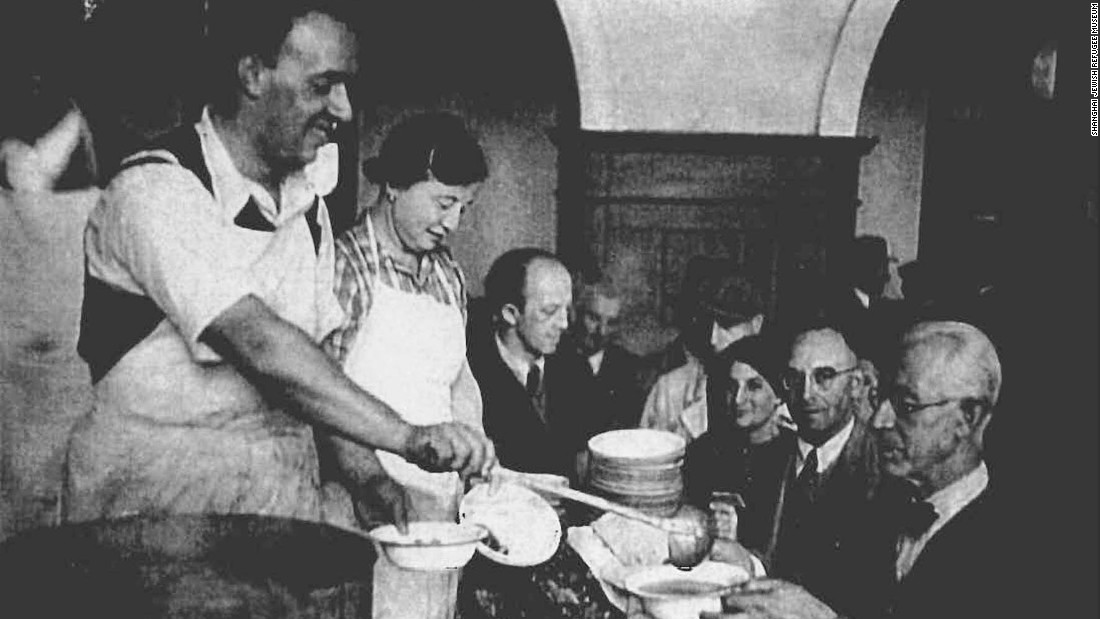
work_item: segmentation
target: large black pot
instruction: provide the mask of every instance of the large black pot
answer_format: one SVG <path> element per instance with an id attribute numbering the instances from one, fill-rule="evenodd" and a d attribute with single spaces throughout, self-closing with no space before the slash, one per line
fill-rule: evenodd
<path id="1" fill-rule="evenodd" d="M 173 515 L 80 523 L 29 531 L 6 541 L 0 548 L 0 614 L 7 617 L 228 618 L 263 617 L 325 618 L 370 617 L 372 567 L 376 554 L 368 539 L 330 526 L 289 519 L 248 515 Z"/>

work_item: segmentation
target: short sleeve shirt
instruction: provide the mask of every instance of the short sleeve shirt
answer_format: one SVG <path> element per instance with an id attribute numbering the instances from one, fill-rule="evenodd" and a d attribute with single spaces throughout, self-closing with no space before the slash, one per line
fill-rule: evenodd
<path id="1" fill-rule="evenodd" d="M 121 359 L 103 380 L 126 393 L 127 406 L 153 409 L 161 399 L 168 408 L 187 408 L 186 399 L 203 400 L 202 390 L 216 391 L 219 385 L 242 380 L 225 366 L 217 354 L 199 340 L 202 333 L 216 317 L 246 295 L 255 295 L 277 314 L 319 340 L 343 319 L 332 292 L 333 242 L 329 217 L 308 169 L 288 178 L 280 189 L 279 205 L 257 184 L 240 174 L 219 138 L 207 112 L 195 126 L 214 191 L 208 190 L 193 172 L 173 163 L 151 163 L 123 169 L 112 181 L 89 218 L 85 234 L 86 274 L 120 291 L 151 299 L 165 315 L 160 324 Z M 270 224 L 265 231 L 238 226 L 234 218 L 252 202 Z M 316 245 L 305 215 L 314 212 L 321 236 Z"/>

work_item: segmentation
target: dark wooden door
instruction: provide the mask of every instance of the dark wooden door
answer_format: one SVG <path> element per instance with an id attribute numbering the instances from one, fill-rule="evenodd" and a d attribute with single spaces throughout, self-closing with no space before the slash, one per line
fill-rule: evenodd
<path id="1" fill-rule="evenodd" d="M 828 272 L 828 251 L 853 236 L 859 161 L 875 142 L 866 138 L 605 133 L 582 133 L 562 142 L 563 158 L 563 203 L 559 247 L 565 256 L 587 256 L 629 294 L 627 344 L 643 354 L 663 344 L 671 334 L 673 314 L 688 261 L 699 255 L 729 259 L 734 269 L 759 285 L 771 322 L 792 322 L 811 309 L 818 287 Z M 580 162 L 571 170 L 568 161 Z"/>

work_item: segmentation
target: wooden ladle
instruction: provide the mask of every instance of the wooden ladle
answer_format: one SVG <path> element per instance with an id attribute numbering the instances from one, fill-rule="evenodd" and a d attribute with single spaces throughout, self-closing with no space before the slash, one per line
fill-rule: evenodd
<path id="1" fill-rule="evenodd" d="M 689 505 L 684 505 L 671 517 L 656 517 L 634 508 L 609 501 L 601 497 L 569 488 L 546 483 L 536 478 L 510 471 L 501 471 L 501 480 L 520 484 L 535 490 L 638 521 L 659 529 L 669 534 L 669 562 L 677 567 L 686 568 L 694 567 L 704 560 L 712 548 L 716 535 L 713 517 L 704 511 Z"/>

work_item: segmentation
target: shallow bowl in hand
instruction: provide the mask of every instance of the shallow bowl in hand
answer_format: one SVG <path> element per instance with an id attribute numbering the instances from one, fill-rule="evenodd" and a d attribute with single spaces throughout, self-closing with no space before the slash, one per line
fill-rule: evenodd
<path id="1" fill-rule="evenodd" d="M 401 568 L 418 571 L 444 571 L 460 569 L 471 559 L 479 542 L 489 535 L 485 528 L 472 523 L 460 523 L 441 521 L 419 521 L 409 523 L 407 533 L 401 534 L 394 525 L 385 525 L 371 530 L 367 533 L 389 560 Z"/>
<path id="2" fill-rule="evenodd" d="M 698 619 L 701 612 L 719 612 L 721 608 L 721 597 L 735 586 L 748 580 L 750 576 L 747 571 L 740 567 L 723 563 L 707 561 L 690 570 L 684 570 L 671 565 L 660 565 L 634 571 L 625 577 L 624 586 L 627 591 L 640 598 L 647 613 L 656 619 Z"/>

